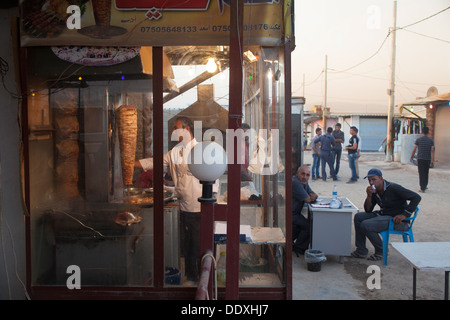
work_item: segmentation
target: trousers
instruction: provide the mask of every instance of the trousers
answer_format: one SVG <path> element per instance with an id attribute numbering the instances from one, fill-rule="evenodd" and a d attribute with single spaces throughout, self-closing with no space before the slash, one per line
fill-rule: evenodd
<path id="1" fill-rule="evenodd" d="M 357 181 L 357 177 L 358 177 L 356 169 L 357 153 L 349 153 L 348 156 L 349 167 L 350 167 L 352 175 L 350 180 L 355 181 Z"/>
<path id="2" fill-rule="evenodd" d="M 417 161 L 419 177 L 419 181 L 420 189 L 424 192 L 427 187 L 428 183 L 429 171 L 431 160 L 426 160 L 418 159 Z"/>
<path id="3" fill-rule="evenodd" d="M 181 238 L 182 247 L 185 259 L 185 273 L 187 280 L 192 281 L 199 281 L 200 265 L 201 261 L 200 246 L 200 232 L 201 212 L 190 212 L 180 211 L 181 233 L 182 237 Z"/>
<path id="4" fill-rule="evenodd" d="M 330 171 L 330 174 L 334 180 L 337 178 L 335 172 L 332 158 L 331 153 L 331 151 L 321 150 L 320 153 L 321 166 L 322 178 L 325 182 L 327 178 L 326 169 L 326 165 L 327 163 Z"/>
<path id="5" fill-rule="evenodd" d="M 375 254 L 382 255 L 383 251 L 382 243 L 382 239 L 379 233 L 385 230 L 389 227 L 389 222 L 392 216 L 384 215 L 380 215 L 380 211 L 375 211 L 373 212 L 358 212 L 354 217 L 355 238 L 355 242 L 356 250 L 359 254 L 364 255 L 368 255 L 368 250 L 366 246 L 366 239 L 368 239 L 375 248 Z M 408 227 L 408 223 L 402 223 L 395 226 L 395 229 L 400 230 L 407 230 Z"/>
<path id="6" fill-rule="evenodd" d="M 309 246 L 310 240 L 310 223 L 308 219 L 304 217 L 301 213 L 293 215 L 293 241 L 295 241 L 293 245 L 293 251 L 299 253 L 303 254 L 305 250 L 307 250 Z"/>
<path id="7" fill-rule="evenodd" d="M 318 177 L 320 176 L 319 172 L 320 162 L 320 156 L 315 153 L 312 154 L 313 158 L 312 173 L 312 178 Z"/>
<path id="8" fill-rule="evenodd" d="M 338 175 L 340 167 L 340 161 L 342 153 L 342 149 L 334 150 L 334 148 L 331 152 L 332 156 L 332 159 L 335 166 L 335 168 L 334 168 L 336 176 Z"/>

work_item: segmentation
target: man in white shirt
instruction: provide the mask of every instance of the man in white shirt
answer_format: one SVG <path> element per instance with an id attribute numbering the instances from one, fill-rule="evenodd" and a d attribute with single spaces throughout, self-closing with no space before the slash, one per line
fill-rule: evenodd
<path id="1" fill-rule="evenodd" d="M 178 138 L 179 143 L 172 149 L 163 156 L 163 165 L 168 168 L 168 172 L 172 178 L 180 205 L 180 212 L 182 243 L 185 260 L 185 272 L 188 281 L 198 281 L 200 266 L 200 233 L 201 205 L 198 199 L 202 194 L 202 186 L 197 178 L 193 176 L 188 167 L 188 159 L 191 149 L 198 143 L 193 135 L 193 122 L 188 118 L 184 117 L 180 117 L 176 119 L 172 135 L 172 142 Z M 136 166 L 146 170 L 153 169 L 153 158 L 148 158 L 136 161 Z"/>

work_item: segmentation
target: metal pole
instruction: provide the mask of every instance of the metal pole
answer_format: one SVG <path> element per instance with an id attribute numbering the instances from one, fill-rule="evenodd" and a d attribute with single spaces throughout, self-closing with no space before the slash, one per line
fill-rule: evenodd
<path id="1" fill-rule="evenodd" d="M 228 201 L 227 225 L 226 264 L 226 280 L 225 299 L 230 300 L 235 300 L 239 299 L 239 255 L 240 245 L 239 241 L 240 229 L 240 165 L 234 160 L 232 164 L 228 164 L 228 188 L 227 186 L 228 199 L 233 199 L 233 201 Z M 243 48 L 243 16 L 244 0 L 230 1 L 230 81 L 229 85 L 230 89 L 230 94 L 229 119 L 228 128 L 235 130 L 241 127 L 242 121 L 242 114 L 243 72 L 242 68 Z M 235 158 L 237 153 L 237 144 L 234 143 L 234 151 Z"/>
<path id="2" fill-rule="evenodd" d="M 391 46 L 391 63 L 390 68 L 391 72 L 390 83 L 390 89 L 388 89 L 389 101 L 389 105 L 387 125 L 387 137 L 386 144 L 387 142 L 386 155 L 386 161 L 393 161 L 393 149 L 394 141 L 393 143 L 394 133 L 394 126 L 393 119 L 394 115 L 395 85 L 395 69 L 396 47 L 396 27 L 397 5 L 397 1 L 394 1 L 393 10 L 393 26 L 391 30 L 392 41 Z"/>
<path id="3" fill-rule="evenodd" d="M 324 94 L 323 113 L 323 129 L 325 133 L 326 131 L 326 117 L 327 99 L 327 60 L 327 55 L 325 55 L 325 66 L 324 73 L 325 71 L 324 84 Z"/>
<path id="4" fill-rule="evenodd" d="M 445 278 L 444 291 L 445 289 L 444 298 L 445 300 L 449 300 L 449 273 L 450 271 L 445 271 Z"/>

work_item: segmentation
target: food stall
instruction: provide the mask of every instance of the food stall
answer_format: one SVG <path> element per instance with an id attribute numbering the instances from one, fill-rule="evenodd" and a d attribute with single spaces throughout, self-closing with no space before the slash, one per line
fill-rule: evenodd
<path id="1" fill-rule="evenodd" d="M 214 223 L 201 236 L 211 236 L 221 224 L 228 225 L 212 245 L 217 260 L 224 251 L 227 256 L 226 273 L 227 281 L 218 287 L 219 298 L 236 299 L 290 299 L 292 294 L 290 175 L 285 172 L 291 172 L 290 123 L 290 55 L 293 48 L 293 1 L 195 1 L 103 0 L 80 1 L 52 0 L 24 0 L 20 2 L 21 18 L 21 84 L 27 98 L 23 100 L 24 191 L 27 208 L 27 286 L 32 297 L 41 299 L 112 298 L 193 299 L 196 287 L 187 281 L 185 273 L 184 232 L 180 226 L 179 196 L 163 163 L 163 156 L 177 143 L 171 136 L 174 120 L 181 115 L 193 120 L 195 138 L 199 141 L 213 140 L 236 151 L 246 141 L 247 162 L 231 161 L 217 183 Z M 135 163 L 144 158 L 153 158 L 154 168 L 145 172 Z M 239 136 L 244 124 L 248 124 L 250 134 Z M 250 230 L 248 237 L 240 238 L 241 229 Z M 210 213 L 202 208 L 202 221 Z"/>

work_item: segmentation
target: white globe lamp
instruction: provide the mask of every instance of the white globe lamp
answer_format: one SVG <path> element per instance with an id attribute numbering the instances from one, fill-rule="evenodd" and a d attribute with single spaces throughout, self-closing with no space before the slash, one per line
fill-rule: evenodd
<path id="1" fill-rule="evenodd" d="M 226 152 L 220 144 L 212 141 L 204 141 L 197 144 L 191 149 L 188 167 L 191 172 L 203 185 L 202 196 L 199 200 L 201 202 L 214 202 L 217 200 L 213 197 L 212 186 L 216 180 L 223 175 L 227 168 L 227 159 Z"/>

